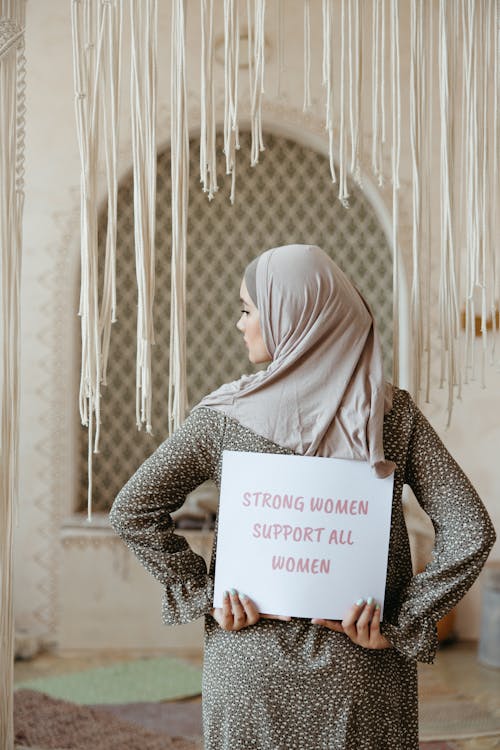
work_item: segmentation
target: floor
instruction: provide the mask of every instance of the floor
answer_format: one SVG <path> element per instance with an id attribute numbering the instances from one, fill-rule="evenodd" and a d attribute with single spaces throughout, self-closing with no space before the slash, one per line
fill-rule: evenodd
<path id="1" fill-rule="evenodd" d="M 460 642 L 442 647 L 438 653 L 435 665 L 419 665 L 420 685 L 431 673 L 434 680 L 440 680 L 451 690 L 457 690 L 458 686 L 461 694 L 468 698 L 480 701 L 482 705 L 489 708 L 495 712 L 500 712 L 500 668 L 494 668 L 481 665 L 477 660 L 477 644 L 473 642 Z M 449 744 L 456 750 L 487 750 L 500 749 L 500 734 L 496 736 L 467 740 L 455 740 Z"/>
<path id="2" fill-rule="evenodd" d="M 500 670 L 479 664 L 477 660 L 477 645 L 472 642 L 462 642 L 445 646 L 439 651 L 435 665 L 419 665 L 422 682 L 432 675 L 432 679 L 441 681 L 452 690 L 460 686 L 460 692 L 467 697 L 476 700 L 495 711 L 500 711 Z M 42 654 L 30 661 L 17 661 L 15 665 L 15 680 L 21 680 L 55 674 L 108 664 L 114 662 L 154 655 L 150 652 L 114 652 L 101 653 Z M 500 734 L 498 736 L 450 742 L 449 746 L 457 750 L 487 750 L 500 749 Z M 199 652 L 176 652 L 176 656 L 180 656 L 196 664 L 201 664 L 201 656 Z"/>

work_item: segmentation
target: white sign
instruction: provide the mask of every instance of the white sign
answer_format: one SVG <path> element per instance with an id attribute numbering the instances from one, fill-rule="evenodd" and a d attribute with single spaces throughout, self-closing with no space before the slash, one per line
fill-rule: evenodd
<path id="1" fill-rule="evenodd" d="M 310 618 L 341 619 L 356 600 L 372 597 L 380 604 L 383 611 L 394 475 L 384 479 L 377 478 L 367 462 L 330 458 L 224 451 L 218 526 L 214 605 L 221 608 L 223 591 L 233 588 L 250 597 L 262 613 Z"/>

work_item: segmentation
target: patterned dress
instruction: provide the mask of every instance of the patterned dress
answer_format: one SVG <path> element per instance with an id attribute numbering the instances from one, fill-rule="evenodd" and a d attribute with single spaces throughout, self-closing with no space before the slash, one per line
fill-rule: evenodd
<path id="1" fill-rule="evenodd" d="M 393 406 L 384 421 L 384 455 L 396 463 L 384 617 L 381 628 L 393 647 L 382 650 L 370 650 L 353 644 L 347 636 L 295 617 L 289 622 L 265 619 L 236 632 L 224 631 L 209 614 L 212 604 L 216 540 L 208 573 L 204 560 L 193 552 L 183 537 L 177 534 L 170 513 L 181 507 L 187 494 L 208 478 L 219 484 L 223 449 L 271 453 L 291 453 L 208 407 L 195 410 L 175 434 L 161 445 L 128 482 L 116 498 L 110 517 L 112 525 L 151 573 L 165 585 L 162 609 L 165 624 L 186 623 L 205 614 L 205 653 L 203 677 L 203 719 L 206 750 L 411 750 L 418 748 L 417 682 L 416 661 L 432 662 L 437 645 L 436 622 L 457 603 L 476 578 L 496 537 L 487 513 L 473 487 L 407 393 L 395 388 Z M 432 520 L 436 535 L 433 559 L 422 573 L 413 576 L 401 496 L 404 482 L 410 485 L 418 500 Z"/>

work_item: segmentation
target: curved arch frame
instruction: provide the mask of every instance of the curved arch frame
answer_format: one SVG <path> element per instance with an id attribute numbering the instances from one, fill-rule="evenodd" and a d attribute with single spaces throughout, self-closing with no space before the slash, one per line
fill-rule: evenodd
<path id="1" fill-rule="evenodd" d="M 398 351 L 394 351 L 394 356 L 397 356 L 399 365 L 399 387 L 412 392 L 412 377 L 410 343 L 410 300 L 408 278 L 404 254 L 400 252 L 398 267 L 399 336 Z M 328 158 L 328 144 L 325 137 L 311 129 L 302 126 L 298 123 L 286 122 L 281 118 L 266 111 L 263 126 L 263 131 L 279 136 L 285 137 L 315 151 Z M 393 239 L 391 216 L 381 197 L 380 193 L 371 179 L 362 171 L 362 190 L 373 209 L 379 221 L 394 258 L 395 250 Z M 240 131 L 252 129 L 250 119 L 241 117 L 239 121 Z M 200 136 L 200 127 L 189 128 L 189 139 Z M 165 138 L 158 147 L 157 152 L 163 151 L 169 146 L 170 140 Z M 223 120 L 217 119 L 216 124 L 217 133 L 224 125 Z M 129 172 L 126 170 L 120 179 Z"/>
<path id="2" fill-rule="evenodd" d="M 66 517 L 66 533 L 81 540 L 81 535 L 99 535 L 99 523 L 95 530 L 74 517 L 76 495 L 75 467 L 78 460 L 78 454 L 74 441 L 63 438 L 64 430 L 48 441 L 49 451 L 45 456 L 47 465 L 64 465 L 68 481 L 53 487 L 50 505 L 52 521 L 47 535 L 48 543 L 59 545 L 60 523 Z M 317 116 L 307 116 L 288 105 L 270 105 L 265 108 L 264 129 L 276 135 L 289 138 L 323 155 L 328 156 L 328 146 L 321 118 Z M 76 291 L 73 299 L 77 299 L 79 257 L 77 231 L 78 196 L 75 192 L 74 214 L 68 215 L 61 234 L 61 242 L 56 251 L 59 290 L 66 289 L 64 297 L 69 303 L 72 296 L 71 288 Z M 409 388 L 410 382 L 409 315 L 409 299 L 407 279 L 403 256 L 399 265 L 399 313 L 400 333 L 399 358 L 401 387 Z M 48 396 L 52 404 L 50 425 L 59 425 L 63 423 L 71 430 L 81 429 L 75 410 L 68 405 L 77 403 L 78 381 L 74 369 L 70 393 L 59 391 L 56 399 L 52 393 Z M 72 362 L 78 361 L 78 347 L 74 345 L 78 337 L 78 318 L 69 321 L 66 316 L 58 316 L 52 342 L 55 351 L 72 349 Z M 390 214 L 384 203 L 379 191 L 370 179 L 363 175 L 363 189 L 380 223 L 389 245 L 394 253 Z M 58 592 L 60 587 L 58 571 L 51 565 L 47 572 L 49 588 L 53 593 L 46 605 L 54 610 L 53 625 L 55 635 L 60 629 L 60 614 L 57 610 Z M 158 151 L 168 147 L 170 143 L 166 113 L 161 110 L 159 117 L 163 124 L 158 131 Z M 50 382 L 60 382 L 60 356 L 52 356 L 56 379 Z M 199 113 L 190 103 L 189 118 L 191 122 L 200 123 Z M 99 211 L 107 204 L 102 182 L 100 192 Z M 130 173 L 130 162 L 120 171 L 119 182 Z M 124 142 L 120 149 L 121 158 L 125 159 L 130 143 Z M 241 130 L 249 128 L 249 118 L 240 117 Z M 190 137 L 199 136 L 199 126 L 190 128 Z M 217 119 L 217 130 L 222 125 L 222 119 Z M 332 184 L 332 198 L 336 200 L 335 189 Z M 75 248 L 68 256 L 68 246 Z M 64 360 L 69 364 L 68 350 Z"/>

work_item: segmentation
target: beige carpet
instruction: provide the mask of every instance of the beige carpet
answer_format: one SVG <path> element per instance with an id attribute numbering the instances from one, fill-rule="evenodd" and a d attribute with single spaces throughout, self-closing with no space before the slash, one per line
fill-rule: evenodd
<path id="1" fill-rule="evenodd" d="M 480 699 L 474 699 L 461 693 L 458 689 L 454 692 L 444 683 L 440 677 L 429 669 L 421 671 L 419 677 L 419 712 L 420 740 L 425 741 L 453 740 L 477 738 L 498 735 L 500 739 L 500 698 L 496 709 L 482 703 Z"/>

